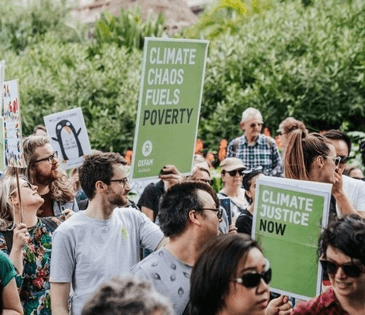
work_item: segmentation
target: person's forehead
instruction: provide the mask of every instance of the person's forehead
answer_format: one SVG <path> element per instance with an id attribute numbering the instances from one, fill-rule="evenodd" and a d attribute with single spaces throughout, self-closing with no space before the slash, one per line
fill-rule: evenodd
<path id="1" fill-rule="evenodd" d="M 119 177 L 121 178 L 126 177 L 126 172 L 123 164 L 119 163 L 118 164 L 114 164 L 112 165 L 113 171 L 114 176 L 119 178 Z"/>
<path id="2" fill-rule="evenodd" d="M 39 158 L 47 157 L 48 156 L 52 154 L 53 154 L 54 151 L 49 143 L 48 143 L 43 146 L 39 147 L 36 148 L 34 152 L 36 157 Z"/>
<path id="3" fill-rule="evenodd" d="M 326 250 L 326 258 L 337 262 L 341 264 L 354 262 L 355 263 L 360 262 L 360 260 L 355 258 L 352 258 L 344 253 L 339 249 L 330 245 L 329 245 Z"/>
<path id="4" fill-rule="evenodd" d="M 343 140 L 335 140 L 329 139 L 330 143 L 334 146 L 337 155 L 348 156 L 349 152 L 348 153 L 349 149 L 346 142 Z"/>
<path id="5" fill-rule="evenodd" d="M 262 123 L 262 117 L 258 115 L 254 115 L 256 116 L 250 116 L 246 122 L 248 123 L 248 124 L 257 122 Z"/>
<path id="6" fill-rule="evenodd" d="M 215 202 L 212 196 L 206 191 L 199 189 L 197 195 L 198 193 L 198 198 L 202 201 L 204 206 L 209 207 L 215 207 Z"/>

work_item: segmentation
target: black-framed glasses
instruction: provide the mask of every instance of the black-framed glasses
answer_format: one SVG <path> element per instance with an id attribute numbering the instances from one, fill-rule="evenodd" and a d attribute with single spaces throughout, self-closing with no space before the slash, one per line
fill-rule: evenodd
<path id="1" fill-rule="evenodd" d="M 57 152 L 52 152 L 54 153 L 45 158 L 34 161 L 34 163 L 36 163 L 44 161 L 49 161 L 47 162 L 51 164 L 53 160 L 58 158 L 58 156 Z"/>
<path id="2" fill-rule="evenodd" d="M 338 156 L 332 157 L 327 156 L 327 157 L 332 159 L 334 162 L 336 167 L 338 167 L 341 161 L 341 157 Z"/>
<path id="3" fill-rule="evenodd" d="M 269 284 L 271 280 L 272 276 L 272 269 L 270 268 L 268 260 L 265 259 L 268 265 L 267 266 L 268 269 L 263 273 L 256 273 L 258 272 L 252 273 L 247 273 L 240 277 L 235 279 L 234 281 L 246 287 L 247 288 L 252 288 L 257 287 L 260 283 L 261 279 L 263 279 L 266 284 Z"/>
<path id="4" fill-rule="evenodd" d="M 211 186 L 212 185 L 212 181 L 208 179 L 198 179 L 197 181 L 206 183 L 207 184 Z"/>
<path id="5" fill-rule="evenodd" d="M 127 185 L 125 184 L 129 183 L 129 181 L 128 177 L 123 177 L 125 178 L 117 179 L 111 179 L 110 182 L 117 182 L 122 184 L 123 185 Z"/>
<path id="6" fill-rule="evenodd" d="M 237 169 L 236 170 L 228 171 L 227 174 L 228 172 L 231 177 L 237 176 L 236 175 L 238 172 L 241 177 L 244 173 L 244 169 Z"/>
<path id="7" fill-rule="evenodd" d="M 328 275 L 329 274 L 335 275 L 340 267 L 341 267 L 344 273 L 349 277 L 358 278 L 361 274 L 363 271 L 363 265 L 361 264 L 355 264 L 351 263 L 343 264 L 338 264 L 337 262 L 326 260 L 320 260 L 323 269 L 327 271 Z"/>
<path id="8" fill-rule="evenodd" d="M 221 219 L 223 214 L 223 210 L 222 209 L 218 207 L 219 208 L 202 208 L 199 210 L 204 210 L 213 211 L 217 213 L 218 220 L 219 219 Z"/>
<path id="9" fill-rule="evenodd" d="M 255 128 L 256 126 L 261 127 L 263 126 L 263 123 L 256 123 L 258 124 L 253 123 L 249 126 L 252 128 Z"/>
<path id="10" fill-rule="evenodd" d="M 340 159 L 340 164 L 346 164 L 349 158 L 346 156 L 338 156 L 341 160 Z"/>

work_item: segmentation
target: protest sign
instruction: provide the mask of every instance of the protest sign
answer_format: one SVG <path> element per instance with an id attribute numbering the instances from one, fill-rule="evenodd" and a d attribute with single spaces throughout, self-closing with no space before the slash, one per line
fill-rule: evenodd
<path id="1" fill-rule="evenodd" d="M 271 291 L 306 300 L 314 297 L 320 294 L 322 270 L 317 257 L 318 241 L 322 228 L 327 224 L 332 185 L 322 183 L 270 177 L 261 175 L 256 184 L 255 209 L 252 233 L 252 237 L 257 240 L 270 263 L 273 273 L 272 281 L 270 285 Z"/>
<path id="2" fill-rule="evenodd" d="M 4 121 L 3 117 L 0 117 L 0 152 L 0 171 L 4 171 L 5 167 L 5 163 L 4 148 L 4 130 L 3 125 L 4 127 Z"/>
<path id="3" fill-rule="evenodd" d="M 21 123 L 20 112 L 20 106 L 18 90 L 18 80 L 13 80 L 11 81 L 5 81 L 3 85 L 4 97 L 4 142 L 5 164 L 7 166 L 22 167 L 26 167 L 25 163 L 23 151 L 22 140 Z"/>
<path id="4" fill-rule="evenodd" d="M 74 109 L 49 115 L 44 118 L 47 132 L 51 140 L 52 147 L 58 155 L 61 168 L 65 170 L 68 169 L 80 166 L 83 162 L 83 154 L 91 154 L 91 150 L 88 136 L 81 108 L 76 108 Z"/>
<path id="5" fill-rule="evenodd" d="M 188 174 L 192 171 L 194 149 L 197 133 L 204 78 L 208 41 L 145 38 L 142 72 L 137 119 L 134 144 L 132 170 L 132 178 L 136 179 L 145 178 L 156 178 L 164 165 L 174 164 L 182 174 Z"/>
<path id="6" fill-rule="evenodd" d="M 3 98 L 6 91 L 3 90 L 3 83 L 5 79 L 5 61 L 3 60 L 1 61 L 0 62 L 0 85 L 1 89 L 0 98 L 0 116 L 2 116 L 3 102 Z"/>

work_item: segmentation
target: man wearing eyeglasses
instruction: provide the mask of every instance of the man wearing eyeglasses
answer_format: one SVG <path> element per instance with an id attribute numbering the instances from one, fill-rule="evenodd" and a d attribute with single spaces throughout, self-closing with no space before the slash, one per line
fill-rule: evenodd
<path id="1" fill-rule="evenodd" d="M 260 166 L 262 166 L 264 175 L 283 177 L 282 161 L 274 140 L 274 139 L 267 137 L 261 133 L 263 125 L 263 121 L 261 113 L 256 109 L 251 107 L 242 112 L 242 119 L 240 123 L 240 128 L 245 132 L 242 136 L 232 140 L 229 144 L 227 152 L 227 157 L 235 157 L 241 159 L 244 165 L 249 169 Z"/>
<path id="2" fill-rule="evenodd" d="M 183 183 L 174 185 L 163 195 L 159 209 L 159 213 L 160 227 L 164 234 L 169 240 L 165 247 L 147 257 L 131 269 L 131 273 L 146 279 L 150 281 L 160 293 L 169 298 L 172 302 L 175 313 L 177 315 L 183 314 L 186 310 L 189 299 L 191 270 L 195 263 L 202 248 L 210 239 L 218 234 L 219 224 L 222 217 L 222 209 L 219 208 L 219 200 L 216 194 L 208 184 L 201 182 L 188 181 Z"/>
<path id="3" fill-rule="evenodd" d="M 96 153 L 86 156 L 80 171 L 80 180 L 81 186 L 89 200 L 87 209 L 76 214 L 60 225 L 53 235 L 53 243 L 51 265 L 51 289 L 52 315 L 69 315 L 68 300 L 72 283 L 73 293 L 71 299 L 71 315 L 80 315 L 87 297 L 94 292 L 100 283 L 115 275 L 128 273 L 129 269 L 140 260 L 140 250 L 142 246 L 154 251 L 163 238 L 163 234 L 159 228 L 141 212 L 131 207 L 125 207 L 129 202 L 127 197 L 130 187 L 125 170 L 126 161 L 119 153 Z"/>
<path id="4" fill-rule="evenodd" d="M 365 217 L 365 182 L 358 180 L 352 178 L 348 176 L 342 174 L 346 166 L 351 150 L 351 141 L 349 137 L 341 131 L 332 129 L 330 130 L 324 135 L 334 147 L 336 151 L 336 154 L 340 159 L 337 176 L 337 180 L 333 187 L 333 195 L 345 195 L 353 207 L 357 212 L 361 216 Z M 337 214 L 341 214 L 338 208 L 337 206 Z"/>
<path id="5" fill-rule="evenodd" d="M 58 217 L 62 216 L 63 219 L 68 218 L 75 212 L 79 212 L 79 209 L 75 199 L 75 194 L 66 176 L 59 168 L 57 154 L 52 148 L 48 137 L 44 136 L 28 136 L 23 142 L 24 154 L 27 165 L 27 177 L 32 184 L 38 186 L 38 192 L 45 201 L 41 207 L 38 216 L 43 217 Z"/>

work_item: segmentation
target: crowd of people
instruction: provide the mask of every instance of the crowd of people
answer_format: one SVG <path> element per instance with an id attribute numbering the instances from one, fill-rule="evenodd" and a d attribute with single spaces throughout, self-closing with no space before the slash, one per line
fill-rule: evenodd
<path id="1" fill-rule="evenodd" d="M 0 207 L 0 248 L 1 306 L 2 314 L 48 315 L 115 315 L 119 314 L 188 315 L 215 314 L 219 315 L 250 314 L 284 315 L 291 314 L 365 314 L 365 210 L 365 184 L 361 170 L 346 165 L 351 151 L 351 140 L 339 130 L 331 130 L 323 134 L 309 132 L 303 123 L 291 117 L 284 120 L 279 126 L 284 150 L 280 153 L 273 139 L 262 134 L 263 121 L 261 113 L 252 107 L 243 112 L 240 127 L 245 133 L 228 144 L 227 156 L 220 165 L 223 188 L 216 192 L 212 189 L 210 168 L 204 157 L 196 156 L 191 176 L 182 176 L 174 165 L 166 165 L 161 169 L 160 180 L 147 186 L 135 205 L 128 197 L 131 187 L 126 169 L 126 161 L 120 153 L 94 151 L 85 157 L 82 165 L 71 172 L 71 179 L 60 168 L 57 155 L 43 129 L 38 126 L 35 134 L 24 139 L 23 147 L 27 168 L 22 169 L 6 168 L 1 180 Z M 320 236 L 318 258 L 324 270 L 324 282 L 328 279 L 330 284 L 322 294 L 309 301 L 297 303 L 288 296 L 271 294 L 269 285 L 274 271 L 260 246 L 252 237 L 252 224 L 255 213 L 256 182 L 262 176 L 274 176 L 332 184 L 329 223 Z"/>

